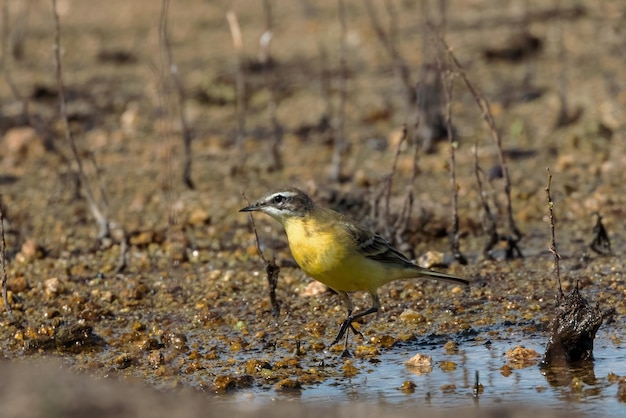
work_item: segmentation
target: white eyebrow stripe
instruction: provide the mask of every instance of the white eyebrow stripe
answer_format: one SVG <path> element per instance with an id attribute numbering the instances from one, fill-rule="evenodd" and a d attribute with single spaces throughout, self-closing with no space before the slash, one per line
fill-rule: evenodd
<path id="1" fill-rule="evenodd" d="M 267 200 L 273 199 L 276 196 L 281 195 L 285 197 L 293 197 L 298 195 L 298 193 L 291 191 L 283 191 L 281 192 L 277 192 L 272 194 L 267 197 Z"/>

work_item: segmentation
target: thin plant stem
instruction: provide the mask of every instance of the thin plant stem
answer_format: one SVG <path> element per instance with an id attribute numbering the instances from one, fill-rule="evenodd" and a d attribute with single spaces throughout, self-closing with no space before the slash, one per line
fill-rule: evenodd
<path id="1" fill-rule="evenodd" d="M 502 140 L 493 117 L 488 100 L 483 95 L 473 84 L 469 79 L 466 74 L 463 67 L 454 55 L 452 48 L 451 49 L 441 36 L 439 40 L 445 48 L 456 68 L 458 73 L 461 77 L 481 111 L 482 116 L 489 128 L 492 139 L 496 146 L 504 180 L 504 190 L 506 202 L 507 217 L 510 231 L 514 236 L 514 240 L 519 240 L 522 235 L 516 225 L 513 215 L 511 192 L 511 181 L 502 145 Z"/>
<path id="2" fill-rule="evenodd" d="M 166 62 L 176 93 L 178 105 L 178 112 L 179 120 L 182 132 L 183 148 L 183 167 L 182 180 L 186 187 L 194 190 L 195 186 L 191 177 L 192 159 L 191 147 L 192 141 L 192 133 L 185 115 L 186 100 L 187 100 L 185 89 L 178 70 L 178 67 L 174 61 L 168 29 L 169 0 L 163 0 L 162 5 L 160 19 L 160 40 L 165 53 Z"/>
<path id="3" fill-rule="evenodd" d="M 549 168 L 547 168 L 547 176 L 548 174 L 547 186 L 545 189 L 547 196 L 549 217 L 550 233 L 550 238 L 549 251 L 554 255 L 554 270 L 558 283 L 559 297 L 563 299 L 564 295 L 562 288 L 560 274 L 560 261 L 561 257 L 558 251 L 556 243 L 554 211 L 554 203 L 551 196 L 550 190 L 551 186 L 552 174 Z"/>
<path id="4" fill-rule="evenodd" d="M 55 27 L 54 36 L 54 53 L 56 72 L 57 85 L 58 89 L 61 118 L 63 125 L 66 140 L 69 143 L 74 160 L 77 166 L 77 174 L 82 189 L 89 206 L 99 228 L 98 239 L 102 239 L 110 236 L 109 221 L 104 212 L 97 203 L 84 170 L 83 164 L 70 128 L 67 110 L 67 103 L 62 68 L 60 38 L 61 29 L 60 26 L 60 20 L 57 9 L 57 0 L 52 0 L 52 9 Z"/>

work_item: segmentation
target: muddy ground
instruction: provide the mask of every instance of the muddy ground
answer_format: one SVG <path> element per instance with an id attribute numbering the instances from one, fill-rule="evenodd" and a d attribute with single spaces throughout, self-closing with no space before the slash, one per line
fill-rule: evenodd
<path id="1" fill-rule="evenodd" d="M 77 167 L 64 134 L 54 56 L 54 21 L 48 1 L 5 2 L 4 83 L 0 83 L 2 144 L 0 182 L 4 205 L 9 298 L 22 329 L 5 314 L 1 317 L 2 353 L 10 361 L 58 357 L 66 368 L 91 375 L 141 381 L 160 389 L 180 388 L 221 393 L 246 389 L 304 391 L 326 380 L 361 372 L 359 364 L 338 358 L 340 347 L 328 347 L 345 312 L 332 292 L 314 286 L 292 261 L 282 229 L 273 220 L 255 216 L 263 253 L 281 267 L 277 290 L 281 313 L 273 317 L 265 276 L 247 215 L 236 212 L 247 202 L 279 187 L 298 186 L 318 201 L 343 211 L 381 232 L 415 259 L 430 251 L 445 253 L 442 269 L 472 280 L 469 291 L 421 280 L 392 283 L 380 290 L 383 311 L 359 324 L 365 338 L 352 338 L 355 356 L 373 363 L 397 345 L 415 344 L 417 352 L 425 335 L 462 345 L 473 332 L 485 332 L 495 341 L 506 330 L 546 335 L 557 288 L 548 242 L 546 168 L 550 168 L 564 291 L 578 282 L 583 295 L 604 309 L 616 308 L 615 322 L 605 326 L 616 347 L 623 347 L 626 150 L 624 123 L 626 42 L 623 30 L 626 10 L 619 1 L 577 2 L 578 6 L 531 2 L 494 5 L 480 0 L 451 5 L 445 15 L 445 38 L 471 81 L 488 99 L 501 136 L 510 178 L 514 220 L 522 235 L 517 245 L 525 257 L 507 260 L 500 244 L 485 258 L 484 214 L 474 170 L 474 148 L 484 174 L 484 190 L 502 234 L 510 236 L 498 152 L 474 99 L 457 71 L 453 81 L 451 113 L 455 134 L 460 245 L 468 265 L 450 262 L 451 195 L 449 145 L 443 140 L 425 150 L 421 141 L 401 142 L 403 126 L 414 126 L 416 107 L 407 102 L 407 88 L 398 75 L 398 61 L 408 69 L 409 85 L 428 85 L 428 77 L 449 61 L 423 21 L 441 22 L 439 6 L 390 0 L 391 10 L 376 3 L 374 13 L 399 57 L 394 61 L 377 36 L 364 2 L 345 1 L 345 48 L 341 55 L 342 28 L 335 2 L 272 2 L 273 36 L 266 70 L 259 58 L 259 39 L 266 27 L 262 3 L 185 1 L 169 4 L 168 30 L 170 50 L 186 98 L 180 105 L 179 91 L 168 70 L 168 51 L 160 34 L 161 1 L 113 1 L 98 8 L 87 2 L 59 0 L 63 74 L 70 124 L 89 183 L 112 224 L 112 236 L 98 241 L 98 230 L 75 173 Z M 192 190 L 182 182 L 183 154 L 181 111 L 192 135 Z M 611 239 L 611 253 L 601 254 L 589 249 L 598 212 Z M 330 177 L 333 143 L 342 124 L 346 144 L 339 181 Z M 244 43 L 239 54 L 234 48 L 225 13 L 236 13 Z M 383 191 L 390 190 L 390 215 L 380 222 L 372 208 Z M 236 114 L 238 61 L 245 86 L 245 114 Z M 127 269 L 117 274 L 122 230 L 128 240 Z M 410 190 L 415 196 L 409 218 L 396 226 Z M 276 125 L 283 136 L 278 147 L 282 168 L 272 159 Z M 364 294 L 353 297 L 359 307 L 370 303 Z M 388 180 L 399 148 L 392 185 Z"/>

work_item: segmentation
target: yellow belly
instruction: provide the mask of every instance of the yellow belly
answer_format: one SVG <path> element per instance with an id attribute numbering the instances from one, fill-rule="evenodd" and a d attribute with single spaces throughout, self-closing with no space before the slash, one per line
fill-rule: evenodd
<path id="1" fill-rule="evenodd" d="M 377 261 L 366 258 L 353 250 L 354 244 L 350 241 L 353 239 L 341 226 L 323 225 L 323 227 L 314 225 L 310 222 L 300 220 L 285 223 L 290 249 L 295 260 L 306 274 L 337 291 L 374 291 L 383 284 L 401 277 L 393 277 L 395 272 L 391 271 L 389 267 Z"/>

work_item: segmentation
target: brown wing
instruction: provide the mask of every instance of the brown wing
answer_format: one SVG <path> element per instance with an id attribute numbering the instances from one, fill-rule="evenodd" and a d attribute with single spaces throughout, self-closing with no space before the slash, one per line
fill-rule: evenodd
<path id="1" fill-rule="evenodd" d="M 419 267 L 414 264 L 403 254 L 394 248 L 383 238 L 379 235 L 358 226 L 350 222 L 341 222 L 344 227 L 355 241 L 359 252 L 368 258 L 403 268 L 409 268 L 419 275 L 428 276 L 434 279 L 456 284 L 469 285 L 468 280 L 446 273 L 442 273 Z"/>
<path id="2" fill-rule="evenodd" d="M 351 223 L 346 223 L 345 226 L 356 242 L 358 247 L 359 252 L 368 258 L 386 263 L 397 264 L 401 266 L 415 266 L 406 256 L 391 246 L 391 244 L 379 235 Z"/>

